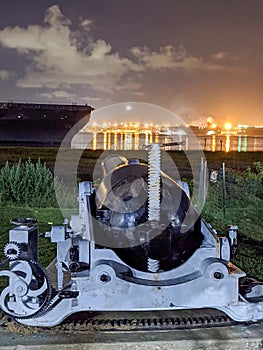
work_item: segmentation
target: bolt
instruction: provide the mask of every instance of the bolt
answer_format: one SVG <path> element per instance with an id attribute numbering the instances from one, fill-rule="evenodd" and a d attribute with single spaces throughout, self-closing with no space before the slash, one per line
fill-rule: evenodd
<path id="1" fill-rule="evenodd" d="M 106 283 L 110 281 L 111 279 L 112 278 L 108 275 L 104 273 L 100 275 L 100 280 L 102 283 Z"/>
<path id="2" fill-rule="evenodd" d="M 217 280 L 219 280 L 223 278 L 223 274 L 219 271 L 216 271 L 214 274 L 214 278 Z"/>

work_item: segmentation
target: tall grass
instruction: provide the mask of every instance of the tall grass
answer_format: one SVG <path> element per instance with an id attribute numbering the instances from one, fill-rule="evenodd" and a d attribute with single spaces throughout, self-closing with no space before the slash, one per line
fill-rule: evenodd
<path id="1" fill-rule="evenodd" d="M 56 196 L 56 192 L 60 196 L 61 200 L 67 208 L 75 207 L 76 203 L 77 194 L 74 186 L 66 186 L 61 179 L 54 177 L 51 171 L 46 166 L 46 164 L 41 162 L 39 158 L 35 164 L 29 159 L 24 162 L 20 160 L 12 165 L 7 161 L 0 171 L 0 206 L 15 206 L 38 207 L 58 207 Z"/>
<path id="2" fill-rule="evenodd" d="M 252 166 L 246 168 L 244 172 L 228 169 L 226 176 L 226 203 L 225 214 L 223 208 L 222 180 L 219 176 L 218 182 L 210 186 L 205 206 L 203 210 L 203 215 L 207 221 L 211 223 L 213 227 L 223 231 L 229 225 L 236 225 L 239 227 L 238 246 L 238 252 L 233 261 L 249 275 L 263 280 L 263 206 L 262 202 L 263 198 L 263 162 L 254 162 Z"/>

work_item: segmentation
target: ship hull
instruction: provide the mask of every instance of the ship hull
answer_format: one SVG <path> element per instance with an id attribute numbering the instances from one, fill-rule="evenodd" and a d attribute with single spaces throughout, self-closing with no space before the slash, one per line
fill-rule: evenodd
<path id="1" fill-rule="evenodd" d="M 21 103 L 0 103 L 0 145 L 20 146 L 59 147 L 67 134 L 67 138 L 63 145 L 63 146 L 71 147 L 71 141 L 75 134 L 83 128 L 88 122 L 93 108 L 89 106 L 65 105 L 25 104 Z"/>

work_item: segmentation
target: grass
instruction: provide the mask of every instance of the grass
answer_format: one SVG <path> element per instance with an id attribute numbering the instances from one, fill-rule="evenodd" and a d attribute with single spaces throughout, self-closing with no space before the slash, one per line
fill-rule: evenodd
<path id="1" fill-rule="evenodd" d="M 258 200 L 258 205 L 254 205 L 250 204 L 245 208 L 231 208 L 231 200 L 229 204 L 230 208 L 229 208 L 227 213 L 228 221 L 237 224 L 239 228 L 238 247 L 238 254 L 234 257 L 233 262 L 246 272 L 250 276 L 258 279 L 263 281 L 263 234 L 262 230 L 263 226 L 263 210 L 262 201 Z"/>
<path id="2" fill-rule="evenodd" d="M 0 168 L 4 165 L 7 159 L 11 165 L 12 164 L 19 161 L 20 157 L 24 161 L 30 158 L 34 163 L 40 158 L 42 162 L 45 162 L 48 168 L 53 171 L 54 169 L 58 148 L 19 147 L 19 153 L 16 147 L 0 147 Z M 227 167 L 238 170 L 243 171 L 254 162 L 259 161 L 263 162 L 263 152 L 231 152 L 227 153 L 223 152 L 213 152 L 205 151 L 204 154 L 208 162 L 209 169 L 220 169 L 222 162 L 225 162 Z M 99 151 L 83 150 L 78 167 L 78 178 L 82 180 L 92 180 L 93 176 L 93 170 L 96 163 L 99 158 L 103 153 L 103 151 Z M 196 154 L 197 165 L 199 165 L 200 160 L 196 151 L 183 152 L 179 151 L 168 151 L 167 153 L 174 161 L 182 177 L 190 178 L 192 176 L 189 165 L 188 157 L 194 158 Z M 66 150 L 65 171 L 79 153 L 79 150 Z M 125 155 L 129 158 L 131 154 L 134 158 L 134 151 L 121 151 Z M 137 151 L 138 157 L 146 157 L 145 151 Z"/>
<path id="3" fill-rule="evenodd" d="M 242 269 L 250 276 L 258 279 L 263 280 L 263 213 L 262 198 L 263 180 L 258 175 L 258 179 L 253 178 L 252 174 L 246 174 L 239 172 L 234 172 L 237 176 L 233 178 L 233 173 L 227 183 L 227 188 L 226 211 L 224 216 L 223 210 L 222 195 L 222 184 L 220 181 L 213 186 L 210 186 L 206 203 L 203 211 L 203 215 L 207 221 L 211 223 L 213 227 L 222 231 L 230 225 L 237 225 L 239 229 L 238 240 L 238 253 L 233 257 L 233 262 Z M 242 181 L 237 182 L 241 177 Z"/>
<path id="4" fill-rule="evenodd" d="M 12 224 L 10 224 L 10 220 L 14 218 L 25 217 L 32 217 L 38 219 L 39 228 L 39 232 L 42 233 L 49 231 L 52 224 L 57 225 L 61 225 L 64 219 L 61 213 L 60 209 L 54 208 L 32 208 L 10 207 L 0 207 L 0 219 L 1 223 L 0 232 L 0 246 L 3 248 L 8 241 L 8 234 L 9 230 L 15 226 Z M 39 242 L 39 263 L 46 267 L 53 259 L 56 255 L 56 244 L 50 242 L 50 239 L 43 237 L 43 235 L 40 235 Z M 65 210 L 66 217 L 69 218 L 73 212 L 72 209 Z M 3 260 L 4 258 L 3 250 L 0 250 L 0 259 Z"/>

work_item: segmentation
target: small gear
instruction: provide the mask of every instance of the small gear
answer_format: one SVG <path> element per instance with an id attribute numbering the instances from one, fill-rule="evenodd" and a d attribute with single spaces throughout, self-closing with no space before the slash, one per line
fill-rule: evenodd
<path id="1" fill-rule="evenodd" d="M 15 242 L 10 242 L 6 244 L 4 248 L 4 253 L 7 258 L 11 260 L 16 259 L 20 256 L 21 250 L 19 244 Z"/>

